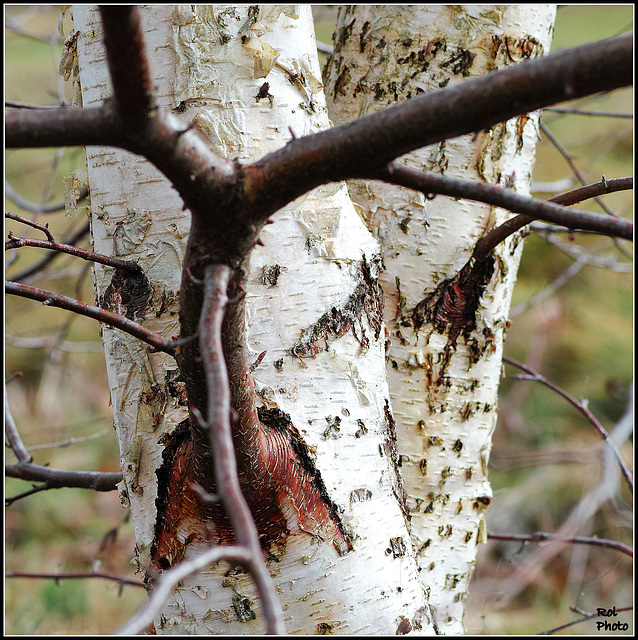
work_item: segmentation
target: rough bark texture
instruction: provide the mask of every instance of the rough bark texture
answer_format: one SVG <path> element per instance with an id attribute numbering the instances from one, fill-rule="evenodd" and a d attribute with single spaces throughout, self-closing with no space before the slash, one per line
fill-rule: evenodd
<path id="1" fill-rule="evenodd" d="M 353 200 L 360 206 L 370 229 L 381 243 L 385 269 L 380 276 L 386 298 L 385 319 L 389 331 L 388 372 L 393 413 L 396 420 L 399 459 L 408 494 L 411 534 L 421 577 L 429 593 L 439 628 L 446 633 L 462 633 L 463 602 L 475 562 L 477 544 L 485 539 L 484 511 L 492 499 L 487 474 L 492 432 L 495 425 L 503 338 L 522 243 L 517 236 L 500 246 L 495 256 L 479 264 L 471 259 L 473 247 L 483 233 L 507 218 L 507 213 L 483 205 L 441 197 L 430 199 L 423 195 L 376 182 L 358 182 L 350 185 Z M 555 8 L 549 5 L 475 6 L 394 5 L 358 6 L 341 7 L 335 38 L 335 51 L 326 70 L 326 90 L 331 119 L 338 125 L 427 91 L 455 83 L 548 51 Z M 400 161 L 411 167 L 508 186 L 528 194 L 538 123 L 537 114 L 528 114 L 468 137 L 456 138 L 411 154 Z"/>
<path id="2" fill-rule="evenodd" d="M 260 359 L 253 372 L 258 399 L 264 457 L 254 468 L 267 467 L 262 488 L 276 489 L 277 513 L 254 514 L 265 539 L 270 569 L 279 591 L 289 633 L 361 633 L 432 632 L 428 604 L 417 572 L 404 513 L 404 493 L 397 469 L 396 434 L 387 391 L 377 245 L 352 205 L 343 185 L 328 185 L 301 198 L 276 214 L 260 236 L 263 245 L 241 266 L 245 280 L 249 358 Z M 286 6 L 160 6 L 141 8 L 158 105 L 199 129 L 215 152 L 246 163 L 282 146 L 290 139 L 328 126 L 309 8 Z M 129 501 L 137 535 L 139 567 L 150 577 L 213 541 L 230 542 L 233 537 L 211 507 L 201 503 L 188 481 L 193 472 L 184 390 L 171 357 L 149 353 L 127 338 L 105 328 L 104 335 L 111 392 L 124 472 L 122 496 Z M 166 335 L 178 335 L 177 304 L 189 217 L 170 185 L 145 161 L 122 151 L 87 149 L 95 250 L 139 260 L 149 283 L 131 290 L 105 268 L 96 271 L 96 294 L 111 306 L 135 298 L 135 317 Z M 260 608 L 250 577 L 238 568 L 222 565 L 183 581 L 154 624 L 156 632 L 245 634 L 263 631 Z M 74 7 L 84 104 L 97 104 L 110 94 L 97 14 L 91 7 Z M 291 489 L 290 476 L 313 488 L 303 505 Z M 242 478 L 254 487 L 260 479 Z M 139 304 L 137 292 L 149 295 Z M 287 481 L 270 482 L 283 474 Z"/>

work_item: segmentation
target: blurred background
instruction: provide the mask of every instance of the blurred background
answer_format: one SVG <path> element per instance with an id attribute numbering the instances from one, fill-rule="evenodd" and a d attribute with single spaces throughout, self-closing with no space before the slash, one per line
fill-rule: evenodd
<path id="1" fill-rule="evenodd" d="M 633 274 L 630 244 L 590 235 L 542 232 L 528 236 L 512 305 L 512 324 L 507 336 L 506 355 L 529 365 L 579 401 L 583 401 L 611 433 L 629 407 L 633 369 Z M 36 463 L 69 470 L 119 471 L 119 454 L 115 438 L 99 330 L 95 321 L 8 295 L 5 314 L 5 372 L 9 405 L 17 426 Z M 591 506 L 604 471 L 604 446 L 593 428 L 573 406 L 540 383 L 517 379 L 518 370 L 505 364 L 500 396 L 500 413 L 490 465 L 495 497 L 487 513 L 488 530 L 500 533 L 556 532 L 583 501 Z M 492 540 L 481 546 L 466 615 L 467 632 L 473 634 L 527 634 L 555 628 L 579 617 L 570 607 L 590 612 L 599 607 L 625 607 L 633 602 L 632 560 L 616 550 L 573 544 L 548 554 L 536 574 L 516 586 L 510 581 L 514 571 L 548 551 L 547 545 Z M 5 511 L 5 571 L 58 573 L 104 571 L 135 579 L 133 530 L 116 492 L 97 494 L 80 488 L 43 491 L 14 502 Z M 145 599 L 145 590 L 102 579 L 65 580 L 9 578 L 5 580 L 5 633 L 10 634 L 107 634 L 125 621 Z M 534 178 L 538 197 L 547 198 L 581 185 L 576 169 L 586 183 L 633 175 L 633 119 L 545 110 Z M 72 99 L 71 89 L 58 74 L 63 38 L 73 31 L 70 18 L 60 16 L 58 5 L 5 5 L 5 101 L 55 106 Z M 65 178 L 84 167 L 83 149 L 8 150 L 5 155 L 5 179 L 17 196 L 5 197 L 5 211 L 47 224 L 57 240 L 66 240 L 87 224 L 85 202 L 65 212 Z M 633 5 L 563 5 L 557 13 L 553 51 L 633 31 Z M 633 544 L 632 497 L 621 481 L 615 481 L 613 497 L 564 534 L 606 538 Z M 24 282 L 93 303 L 90 267 L 76 257 L 60 256 L 43 272 Z M 563 105 L 581 111 L 632 116 L 634 108 L 631 88 Z M 24 248 L 5 255 L 6 278 L 12 279 L 44 257 L 44 250 Z M 318 40 L 330 45 L 338 5 L 316 5 L 314 9 Z M 632 218 L 633 192 L 621 192 L 603 197 L 604 205 L 615 214 Z M 10 498 L 32 488 L 29 483 L 7 478 L 4 497 Z M 4 232 L 37 237 L 43 234 L 6 219 Z M 566 628 L 562 634 L 592 634 L 596 620 Z M 634 460 L 631 436 L 619 446 L 626 462 Z M 631 611 L 612 620 L 630 623 L 627 633 L 634 633 Z M 589 200 L 578 207 L 601 213 L 601 205 Z M 43 206 L 62 204 L 56 213 L 37 213 Z M 16 462 L 11 452 L 5 447 L 6 463 Z"/>

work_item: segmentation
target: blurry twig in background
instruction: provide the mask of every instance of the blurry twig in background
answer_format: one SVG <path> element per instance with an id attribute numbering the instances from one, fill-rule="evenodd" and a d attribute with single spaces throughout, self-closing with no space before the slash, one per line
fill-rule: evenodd
<path id="1" fill-rule="evenodd" d="M 517 376 L 518 379 L 536 381 L 549 388 L 562 397 L 579 411 L 594 427 L 607 446 L 612 455 L 616 458 L 619 467 L 628 487 L 633 495 L 633 475 L 629 470 L 621 456 L 615 441 L 619 436 L 611 438 L 600 422 L 589 409 L 586 400 L 578 401 L 563 389 L 526 365 L 504 356 L 503 361 L 524 371 L 528 375 L 522 376 Z M 626 413 L 619 425 L 624 427 L 618 432 L 625 440 L 632 432 L 626 433 L 625 421 L 631 423 L 633 412 L 633 395 L 631 395 Z"/>

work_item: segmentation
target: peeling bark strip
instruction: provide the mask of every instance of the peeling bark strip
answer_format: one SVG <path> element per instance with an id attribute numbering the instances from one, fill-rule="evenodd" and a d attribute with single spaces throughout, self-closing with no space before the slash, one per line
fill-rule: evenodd
<path id="1" fill-rule="evenodd" d="M 216 519 L 218 529 L 223 526 L 227 538 L 231 534 L 229 520 L 223 516 L 220 506 L 203 502 L 193 489 L 192 444 L 189 423 L 185 420 L 167 439 L 166 447 L 162 455 L 163 463 L 156 471 L 158 479 L 157 516 L 154 540 L 151 551 L 152 562 L 157 569 L 166 570 L 183 559 L 186 545 L 193 542 L 207 542 L 212 533 L 208 523 Z"/>
<path id="2" fill-rule="evenodd" d="M 384 408 L 386 427 L 385 455 L 390 459 L 395 475 L 392 481 L 393 491 L 397 499 L 407 523 L 410 519 L 410 510 L 407 502 L 408 496 L 400 470 L 401 460 L 398 453 L 397 440 L 396 423 L 392 415 L 391 409 L 388 401 L 386 400 Z"/>
<path id="3" fill-rule="evenodd" d="M 383 291 L 377 277 L 373 276 L 370 265 L 364 260 L 359 269 L 361 281 L 345 304 L 340 308 L 334 307 L 325 313 L 312 325 L 303 331 L 302 337 L 290 350 L 293 355 L 299 357 L 309 357 L 317 355 L 321 351 L 327 349 L 328 338 L 338 339 L 351 330 L 363 349 L 369 347 L 369 340 L 366 336 L 362 320 L 364 314 L 374 333 L 374 338 L 378 339 L 381 330 L 384 304 Z M 356 330 L 357 324 L 359 328 L 359 336 Z"/>

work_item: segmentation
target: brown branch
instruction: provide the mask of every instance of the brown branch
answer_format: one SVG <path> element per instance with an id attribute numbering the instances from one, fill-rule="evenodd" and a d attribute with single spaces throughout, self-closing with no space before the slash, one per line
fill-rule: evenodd
<path id="1" fill-rule="evenodd" d="M 59 573 L 8 571 L 4 573 L 6 578 L 27 578 L 34 579 L 38 578 L 51 579 L 56 582 L 67 579 L 75 579 L 98 578 L 116 581 L 122 585 L 128 585 L 145 588 L 146 587 L 143 581 L 105 572 L 81 572 Z"/>
<path id="2" fill-rule="evenodd" d="M 548 541 L 557 541 L 567 543 L 592 545 L 601 547 L 614 549 L 621 552 L 633 558 L 633 549 L 627 545 L 621 542 L 593 537 L 578 536 L 572 537 L 568 537 L 550 533 L 541 532 L 537 532 L 530 534 L 503 534 L 488 531 L 487 535 L 488 539 L 507 541 L 516 541 L 524 543 L 532 543 Z"/>
<path id="3" fill-rule="evenodd" d="M 615 444 L 610 438 L 606 430 L 589 409 L 585 402 L 581 402 L 577 400 L 560 387 L 549 380 L 536 371 L 524 364 L 503 355 L 503 362 L 511 365 L 525 372 L 527 376 L 520 379 L 526 379 L 540 383 L 553 391 L 565 399 L 583 415 L 594 427 L 601 438 L 610 449 L 617 460 L 622 474 L 631 493 L 633 494 L 633 475 L 627 467 L 618 450 Z"/>
<path id="4" fill-rule="evenodd" d="M 617 178 L 608 180 L 603 176 L 601 181 L 584 186 L 553 197 L 548 201 L 566 206 L 570 206 L 581 202 L 588 199 L 595 198 L 599 196 L 623 190 L 633 189 L 633 177 L 629 177 Z"/>
<path id="5" fill-rule="evenodd" d="M 92 251 L 71 245 L 57 242 L 52 237 L 48 241 L 22 237 L 15 237 L 10 234 L 9 240 L 5 242 L 5 251 L 25 247 L 33 247 L 46 249 L 79 257 L 87 261 L 98 263 L 118 269 L 135 273 L 139 273 L 142 269 L 137 263 L 106 255 L 96 253 Z"/>
<path id="6" fill-rule="evenodd" d="M 117 113 L 131 126 L 135 121 L 145 118 L 153 109 L 155 104 L 153 86 L 145 50 L 140 13 L 136 6 L 126 5 L 104 5 L 99 7 L 103 26 L 104 39 Z"/>
<path id="7" fill-rule="evenodd" d="M 306 137 L 291 140 L 285 147 L 246 167 L 246 188 L 248 196 L 254 202 L 271 202 L 276 210 L 294 198 L 323 183 L 350 178 L 363 178 L 381 169 L 394 159 L 416 149 L 454 137 L 482 130 L 521 114 L 563 101 L 631 85 L 633 76 L 633 36 L 628 35 L 588 44 L 520 63 L 453 86 L 425 93 L 350 123 Z"/>
<path id="8" fill-rule="evenodd" d="M 101 145 L 122 146 L 122 137 L 119 122 L 113 110 L 107 102 L 104 106 L 93 108 L 72 108 L 62 107 L 55 109 L 41 109 L 9 111 L 5 114 L 5 147 L 10 148 L 30 148 Z"/>
<path id="9" fill-rule="evenodd" d="M 23 499 L 42 491 L 50 489 L 46 483 L 35 486 L 37 485 L 32 485 L 32 488 L 30 489 L 10 497 L 5 497 L 5 505 L 6 507 L 10 506 L 19 500 Z"/>
<path id="10" fill-rule="evenodd" d="M 492 231 L 493 235 L 488 234 L 477 243 L 475 256 L 478 260 L 490 254 L 494 246 L 516 230 L 536 219 L 540 219 L 563 225 L 571 229 L 586 229 L 600 234 L 618 236 L 631 240 L 633 236 L 633 222 L 580 211 L 569 210 L 555 198 L 550 201 L 545 201 L 522 195 L 503 187 L 426 172 L 420 171 L 392 163 L 387 169 L 368 176 L 417 190 L 427 194 L 438 194 L 483 202 L 506 209 L 514 213 L 524 214 L 506 222 L 497 228 L 501 232 Z M 609 188 L 616 190 L 628 188 L 624 182 Z"/>
<path id="11" fill-rule="evenodd" d="M 19 462 L 12 465 L 5 465 L 5 472 L 8 477 L 18 478 L 27 481 L 44 482 L 48 488 L 83 488 L 103 492 L 117 490 L 117 485 L 122 479 L 122 474 L 118 472 L 69 471 L 57 469 L 28 462 Z"/>
<path id="12" fill-rule="evenodd" d="M 558 218 L 551 219 L 543 213 L 549 210 L 554 215 L 551 208 L 557 205 L 567 206 L 578 203 L 590 198 L 598 199 L 600 195 L 633 188 L 633 177 L 609 180 L 603 179 L 598 183 L 594 183 L 556 196 L 547 201 L 536 201 L 543 203 L 543 208 L 538 215 L 528 215 L 524 212 L 505 207 L 522 214 L 508 220 L 489 232 L 479 240 L 475 248 L 475 257 L 489 255 L 498 244 L 517 231 L 538 219 L 550 222 L 557 222 L 567 229 L 575 231 L 589 231 L 603 235 L 633 240 L 633 222 L 616 217 L 604 216 L 585 212 L 562 209 L 563 213 L 557 210 Z"/>
<path id="13" fill-rule="evenodd" d="M 9 147 L 86 144 L 112 144 L 144 155 L 171 180 L 193 213 L 194 219 L 203 218 L 209 227 L 228 229 L 228 215 L 234 213 L 243 230 L 240 238 L 236 226 L 228 239 L 235 253 L 231 256 L 221 251 L 215 260 L 235 265 L 253 246 L 260 227 L 272 213 L 305 192 L 323 183 L 365 176 L 384 167 L 397 157 L 415 149 L 449 138 L 478 131 L 525 112 L 563 101 L 631 84 L 633 64 L 632 36 L 622 36 L 549 55 L 544 58 L 524 62 L 451 87 L 430 92 L 348 124 L 292 141 L 282 149 L 245 168 L 244 193 L 237 193 L 237 173 L 232 164 L 214 155 L 194 131 L 187 131 L 171 116 L 158 111 L 148 112 L 143 131 L 128 132 L 108 104 L 100 109 L 15 112 L 7 114 L 6 138 Z M 145 63 L 139 32 L 132 40 L 132 65 L 144 75 Z M 112 81 L 122 92 L 129 85 L 128 74 L 132 71 L 112 62 L 111 69 L 125 73 L 125 79 Z M 138 109 L 148 104 L 148 88 L 144 82 L 137 101 Z M 237 206 L 237 195 L 252 207 L 252 212 Z M 124 59 L 112 46 L 107 48 L 107 55 Z M 125 29 L 132 34 L 134 25 L 132 16 Z M 218 247 L 230 245 L 219 241 Z"/>
<path id="14" fill-rule="evenodd" d="M 58 252 L 54 252 L 45 256 L 39 261 L 17 273 L 11 275 L 11 280 L 15 282 L 22 282 L 41 271 L 62 254 Z M 90 223 L 86 222 L 71 236 L 67 240 L 62 243 L 64 244 L 74 246 L 83 238 L 89 234 L 90 230 Z"/>
<path id="15" fill-rule="evenodd" d="M 87 304 L 82 301 L 41 289 L 10 281 L 5 281 L 5 292 L 39 301 L 49 306 L 61 308 L 82 315 L 89 317 L 123 331 L 150 345 L 157 350 L 175 356 L 175 343 L 127 318 L 96 306 Z"/>
<path id="16" fill-rule="evenodd" d="M 231 269 L 224 265 L 211 265 L 205 268 L 203 303 L 199 328 L 201 356 L 205 367 L 208 397 L 206 422 L 197 409 L 193 409 L 195 420 L 208 434 L 215 461 L 215 474 L 217 493 L 231 521 L 239 545 L 249 551 L 250 559 L 247 564 L 258 591 L 264 612 L 268 633 L 279 634 L 284 633 L 281 608 L 270 576 L 263 560 L 258 532 L 247 504 L 242 494 L 239 482 L 230 422 L 231 409 L 230 392 L 222 344 L 222 328 Z"/>
<path id="17" fill-rule="evenodd" d="M 40 224 L 17 215 L 5 211 L 5 218 L 7 218 L 21 223 L 43 232 L 47 237 L 50 242 L 55 242 L 54 236 L 53 236 L 48 227 L 48 223 L 44 225 Z M 8 235 L 11 235 L 10 231 Z"/>

